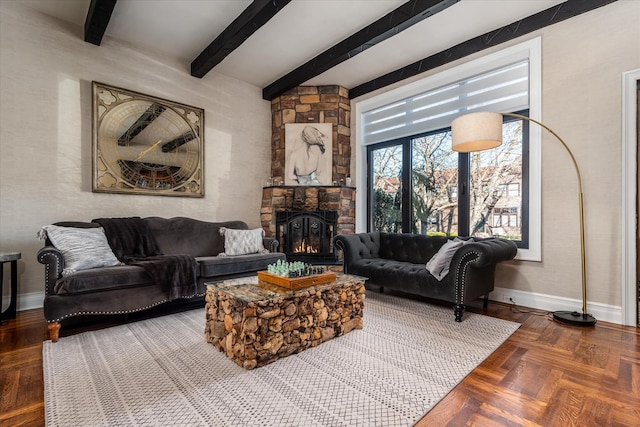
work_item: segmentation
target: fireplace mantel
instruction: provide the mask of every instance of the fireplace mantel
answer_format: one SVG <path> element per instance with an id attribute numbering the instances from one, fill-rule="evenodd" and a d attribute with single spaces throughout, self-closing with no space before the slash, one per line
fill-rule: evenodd
<path id="1" fill-rule="evenodd" d="M 276 237 L 276 212 L 285 211 L 306 211 L 310 212 L 321 211 L 336 211 L 338 215 L 337 234 L 349 234 L 355 232 L 355 203 L 356 191 L 355 187 L 339 186 L 286 186 L 272 186 L 264 187 L 262 193 L 261 224 L 267 237 Z"/>

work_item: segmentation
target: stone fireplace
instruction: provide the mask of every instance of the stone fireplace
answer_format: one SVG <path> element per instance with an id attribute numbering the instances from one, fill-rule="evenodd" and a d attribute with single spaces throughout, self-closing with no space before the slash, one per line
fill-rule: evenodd
<path id="1" fill-rule="evenodd" d="M 336 186 L 272 186 L 263 188 L 263 196 L 261 212 L 261 222 L 267 236 L 277 238 L 279 243 L 279 250 L 287 253 L 287 260 L 300 260 L 311 263 L 325 263 L 329 264 L 337 262 L 332 238 L 339 234 L 353 233 L 355 229 L 355 191 L 354 187 Z"/>
<path id="2" fill-rule="evenodd" d="M 277 238 L 279 242 L 279 250 L 287 253 L 287 260 L 301 260 L 312 263 L 337 263 L 332 238 L 339 234 L 346 234 L 355 232 L 355 188 L 343 185 L 350 173 L 351 148 L 350 141 L 350 102 L 347 89 L 336 85 L 325 86 L 302 86 L 289 90 L 271 101 L 272 121 L 272 151 L 271 176 L 274 183 L 283 183 L 285 167 L 285 124 L 290 123 L 332 123 L 332 181 L 341 185 L 305 186 L 294 186 L 276 185 L 263 187 L 261 214 L 261 224 L 267 236 Z"/>

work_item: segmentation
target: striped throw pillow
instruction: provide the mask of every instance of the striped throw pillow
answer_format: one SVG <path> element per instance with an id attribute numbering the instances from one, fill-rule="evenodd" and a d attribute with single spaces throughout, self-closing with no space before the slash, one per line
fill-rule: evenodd
<path id="1" fill-rule="evenodd" d="M 109 245 L 105 234 L 103 228 L 84 228 L 64 227 L 52 225 L 47 225 L 42 228 L 51 242 L 62 254 L 66 265 L 61 275 L 66 276 L 80 270 L 84 270 L 94 268 L 121 265 L 121 263 L 114 254 Z"/>

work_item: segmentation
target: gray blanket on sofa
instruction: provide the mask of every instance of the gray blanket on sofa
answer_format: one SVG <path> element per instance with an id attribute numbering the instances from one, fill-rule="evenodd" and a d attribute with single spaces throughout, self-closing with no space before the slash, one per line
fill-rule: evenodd
<path id="1" fill-rule="evenodd" d="M 154 282 L 158 283 L 166 291 L 169 300 L 194 296 L 197 292 L 196 276 L 197 264 L 194 257 L 187 255 L 165 255 L 161 253 L 153 236 L 147 224 L 139 216 L 129 218 L 102 218 L 91 220 L 103 227 L 110 247 L 118 259 L 126 264 L 140 266 L 150 275 Z"/>

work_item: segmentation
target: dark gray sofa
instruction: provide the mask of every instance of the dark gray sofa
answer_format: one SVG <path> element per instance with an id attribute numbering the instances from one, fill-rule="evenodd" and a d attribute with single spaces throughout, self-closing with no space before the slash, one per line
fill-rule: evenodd
<path id="1" fill-rule="evenodd" d="M 494 275 L 497 262 L 513 259 L 518 251 L 515 242 L 497 238 L 474 238 L 472 243 L 468 243 L 458 248 L 452 257 L 449 272 L 439 281 L 426 269 L 426 264 L 449 239 L 445 237 L 381 232 L 370 232 L 335 236 L 335 247 L 343 252 L 345 273 L 368 277 L 366 285 L 379 287 L 381 291 L 385 288 L 454 303 L 455 321 L 461 322 L 466 304 L 481 296 L 485 297 L 485 308 L 488 300 L 488 295 L 494 288 Z"/>
<path id="2" fill-rule="evenodd" d="M 263 244 L 269 252 L 229 256 L 218 256 L 225 251 L 224 237 L 220 235 L 220 228 L 249 229 L 243 221 L 208 222 L 182 217 L 170 218 L 149 217 L 143 219 L 163 255 L 192 255 L 197 262 L 196 277 L 196 291 L 179 300 L 170 301 L 167 290 L 154 281 L 144 268 L 134 265 L 122 265 L 81 270 L 63 277 L 64 259 L 62 253 L 47 240 L 44 247 L 37 254 L 38 261 L 45 265 L 45 287 L 44 314 L 49 326 L 49 334 L 52 341 L 57 341 L 59 329 L 62 323 L 78 316 L 94 316 L 127 314 L 145 310 L 164 304 L 178 305 L 186 300 L 199 299 L 203 301 L 207 282 L 249 275 L 264 268 L 280 259 L 285 260 L 285 254 L 277 252 L 278 241 L 264 237 Z M 100 227 L 94 222 L 60 222 L 53 225 L 81 228 Z"/>

